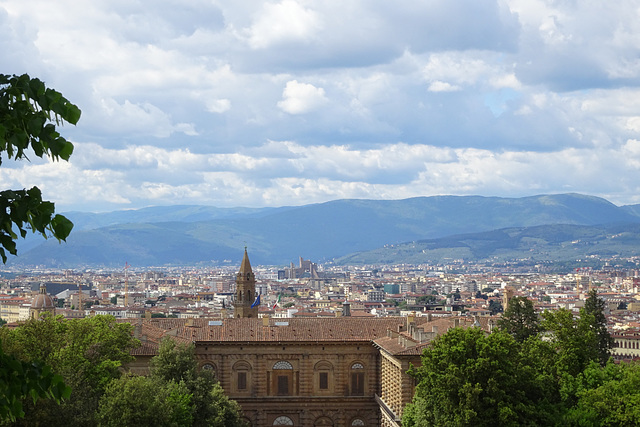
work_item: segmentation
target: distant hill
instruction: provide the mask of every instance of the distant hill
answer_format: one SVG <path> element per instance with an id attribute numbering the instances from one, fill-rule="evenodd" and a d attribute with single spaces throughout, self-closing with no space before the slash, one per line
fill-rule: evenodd
<path id="1" fill-rule="evenodd" d="M 352 254 L 336 259 L 335 264 L 354 265 L 376 263 L 396 264 L 401 263 L 428 263 L 432 264 L 449 263 L 454 260 L 489 262 L 503 262 L 509 260 L 526 260 L 534 262 L 542 262 L 546 261 L 563 262 L 578 260 L 587 260 L 594 257 L 605 259 L 613 257 L 628 257 L 640 255 L 640 224 L 633 223 L 594 226 L 566 225 L 545 225 L 530 227 L 508 228 L 486 232 L 458 235 L 434 239 L 421 240 L 397 245 L 388 245 L 382 248 Z"/>
<path id="2" fill-rule="evenodd" d="M 635 209 L 617 206 L 601 198 L 576 194 L 562 194 L 515 198 L 468 196 L 443 196 L 414 198 L 401 200 L 342 200 L 296 207 L 253 209 L 246 208 L 224 209 L 201 206 L 159 207 L 99 214 L 70 213 L 66 215 L 77 224 L 65 245 L 49 240 L 24 252 L 10 262 L 14 265 L 35 265 L 70 268 L 85 266 L 122 266 L 126 262 L 138 266 L 184 265 L 238 263 L 245 244 L 250 248 L 251 259 L 254 264 L 285 265 L 301 256 L 321 263 L 357 252 L 370 251 L 385 245 L 471 233 L 484 232 L 512 227 L 529 227 L 552 224 L 583 225 L 589 226 L 619 223 L 640 223 L 640 217 Z"/>

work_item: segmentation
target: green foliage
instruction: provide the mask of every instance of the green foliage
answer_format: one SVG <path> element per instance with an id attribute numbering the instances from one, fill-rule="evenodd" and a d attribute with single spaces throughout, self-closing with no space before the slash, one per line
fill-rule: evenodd
<path id="1" fill-rule="evenodd" d="M 498 323 L 499 328 L 510 334 L 519 342 L 523 342 L 530 337 L 535 336 L 540 330 L 540 326 L 538 317 L 534 309 L 533 304 L 528 298 L 516 296 L 509 301 L 507 309 L 499 320 Z"/>
<path id="2" fill-rule="evenodd" d="M 403 411 L 403 426 L 430 426 L 437 425 L 470 426 L 497 425 L 617 426 L 638 425 L 640 418 L 640 365 L 603 363 L 604 356 L 608 361 L 610 346 L 603 355 L 601 343 L 608 344 L 609 337 L 603 312 L 604 305 L 594 292 L 578 318 L 570 310 L 544 311 L 540 323 L 535 315 L 531 302 L 523 298 L 513 298 L 499 325 L 500 330 L 489 335 L 476 328 L 451 330 L 434 341 L 422 355 L 422 366 L 409 372 L 418 382 L 413 401 Z"/>
<path id="3" fill-rule="evenodd" d="M 542 377 L 536 375 L 528 366 L 529 356 L 521 351 L 521 347 L 512 336 L 501 331 L 488 335 L 478 328 L 461 329 L 455 328 L 434 341 L 422 356 L 422 366 L 409 372 L 419 381 L 413 401 L 403 416 L 403 425 L 410 426 L 444 425 L 467 426 L 500 425 L 504 426 L 537 425 L 548 423 L 553 411 L 548 410 L 543 412 L 536 410 L 541 406 L 550 407 L 551 394 Z"/>
<path id="4" fill-rule="evenodd" d="M 432 304 L 436 302 L 438 298 L 434 295 L 422 295 L 424 296 L 419 296 L 416 300 L 416 304 Z"/>
<path id="5" fill-rule="evenodd" d="M 50 367 L 39 362 L 24 362 L 11 355 L 4 353 L 0 345 L 0 421 L 14 421 L 19 417 L 24 417 L 23 400 L 30 397 L 34 403 L 40 398 L 51 399 L 59 404 L 64 399 L 68 399 L 72 390 L 65 384 L 61 376 L 53 373 Z"/>
<path id="6" fill-rule="evenodd" d="M 589 295 L 585 303 L 584 312 L 592 317 L 591 327 L 594 331 L 597 344 L 598 360 L 601 365 L 605 366 L 611 355 L 611 351 L 614 344 L 614 340 L 611 336 L 607 328 L 607 321 L 604 313 L 605 311 L 605 303 L 603 299 L 598 297 L 596 288 L 589 291 Z"/>
<path id="7" fill-rule="evenodd" d="M 55 127 L 66 123 L 77 124 L 81 114 L 80 110 L 58 92 L 45 86 L 43 82 L 36 78 L 31 79 L 28 75 L 12 76 L 0 74 L 0 165 L 3 158 L 2 154 L 11 160 L 28 160 L 27 152 L 32 152 L 38 157 L 47 156 L 54 160 L 68 160 L 73 151 L 73 145 L 59 134 Z M 54 203 L 43 201 L 41 191 L 36 187 L 26 190 L 5 190 L 0 192 L 0 256 L 3 262 L 7 261 L 7 252 L 14 255 L 17 253 L 15 241 L 18 237 L 25 237 L 28 230 L 46 237 L 52 236 L 59 240 L 66 240 L 74 224 L 62 215 L 55 215 Z"/>
<path id="8" fill-rule="evenodd" d="M 110 427 L 131 426 L 187 426 L 192 424 L 191 397 L 184 383 L 178 383 L 171 381 L 162 381 L 156 378 L 149 378 L 140 376 L 126 375 L 112 381 L 107 388 L 101 400 L 97 417 L 100 426 Z"/>
<path id="9" fill-rule="evenodd" d="M 151 360 L 151 377 L 166 383 L 178 383 L 184 385 L 191 395 L 192 421 L 192 426 L 237 427 L 245 426 L 240 416 L 240 407 L 235 401 L 229 400 L 218 383 L 210 372 L 198 369 L 195 357 L 195 347 L 191 345 L 181 345 L 170 339 L 166 339 L 161 342 L 158 355 Z"/>
<path id="10" fill-rule="evenodd" d="M 495 315 L 502 312 L 503 311 L 503 307 L 501 302 L 495 299 L 493 299 L 489 301 L 489 311 L 490 309 L 492 315 Z"/>
<path id="11" fill-rule="evenodd" d="M 578 393 L 578 401 L 576 406 L 569 411 L 566 417 L 566 424 L 580 426 L 625 426 L 638 425 L 640 418 L 640 367 L 637 363 L 627 364 L 618 364 L 609 363 L 603 367 L 594 362 L 579 376 L 578 380 L 580 385 Z"/>
<path id="12" fill-rule="evenodd" d="M 117 323 L 112 316 L 99 316 L 82 319 L 64 320 L 60 317 L 43 316 L 40 320 L 30 320 L 15 329 L 0 328 L 0 337 L 6 352 L 23 361 L 40 360 L 53 368 L 73 390 L 71 397 L 58 406 L 49 401 L 23 402 L 28 408 L 24 421 L 24 425 L 57 425 L 78 426 L 95 424 L 95 415 L 100 397 L 111 380 L 120 376 L 120 367 L 133 359 L 129 351 L 140 343 L 132 337 L 132 326 L 127 323 Z"/>

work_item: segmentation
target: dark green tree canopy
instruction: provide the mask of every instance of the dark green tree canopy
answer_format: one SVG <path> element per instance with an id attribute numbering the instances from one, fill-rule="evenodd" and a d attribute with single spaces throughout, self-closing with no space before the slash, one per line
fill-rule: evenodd
<path id="1" fill-rule="evenodd" d="M 537 376 L 528 368 L 527 357 L 522 352 L 522 346 L 510 335 L 501 331 L 488 334 L 478 328 L 455 328 L 434 341 L 422 356 L 422 366 L 411 372 L 418 382 L 413 403 L 407 407 L 403 416 L 403 426 L 438 426 L 442 425 L 463 426 L 512 426 L 546 424 L 550 411 L 538 412 L 535 406 L 548 401 L 544 376 Z"/>
<path id="2" fill-rule="evenodd" d="M 499 320 L 498 323 L 499 328 L 510 334 L 519 342 L 523 342 L 528 338 L 537 334 L 540 330 L 540 326 L 538 316 L 535 312 L 532 301 L 524 297 L 516 296 L 509 301 L 507 309 Z"/>
<path id="3" fill-rule="evenodd" d="M 606 304 L 602 298 L 598 297 L 596 289 L 591 289 L 585 302 L 584 312 L 588 315 L 592 316 L 592 322 L 591 327 L 595 333 L 597 346 L 598 360 L 601 365 L 605 366 L 611 355 L 611 351 L 614 344 L 614 340 L 608 331 L 605 313 Z"/>

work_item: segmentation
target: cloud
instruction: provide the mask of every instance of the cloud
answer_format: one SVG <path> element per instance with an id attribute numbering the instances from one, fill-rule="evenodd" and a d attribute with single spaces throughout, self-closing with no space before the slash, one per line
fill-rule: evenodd
<path id="1" fill-rule="evenodd" d="M 324 88 L 318 88 L 310 84 L 304 83 L 300 83 L 296 80 L 292 80 L 287 83 L 282 95 L 284 100 L 278 102 L 278 106 L 284 111 L 290 114 L 304 114 L 314 110 L 325 104 L 328 100 L 325 95 Z"/>
<path id="2" fill-rule="evenodd" d="M 233 2 L 211 2 L 206 0 L 96 1 L 80 8 L 72 1 L 4 0 L 0 6 L 0 64 L 5 72 L 28 73 L 39 77 L 80 106 L 83 112 L 78 126 L 63 126 L 60 131 L 77 145 L 69 164 L 37 159 L 0 167 L 0 187 L 42 185 L 61 207 L 94 210 L 176 203 L 203 203 L 224 206 L 255 206 L 309 203 L 344 197 L 391 198 L 439 194 L 529 195 L 540 192 L 578 191 L 605 196 L 622 203 L 638 202 L 638 142 L 640 138 L 640 24 L 638 4 L 632 1 L 608 3 L 531 0 L 448 0 L 387 2 L 286 0 Z"/>
<path id="3" fill-rule="evenodd" d="M 275 44 L 293 42 L 303 42 L 313 37 L 317 30 L 322 26 L 318 14 L 309 8 L 305 8 L 297 2 L 292 0 L 284 0 L 278 4 L 270 3 L 265 3 L 261 11 L 255 20 L 253 24 L 247 31 L 249 35 L 248 42 L 252 49 L 263 49 Z"/>

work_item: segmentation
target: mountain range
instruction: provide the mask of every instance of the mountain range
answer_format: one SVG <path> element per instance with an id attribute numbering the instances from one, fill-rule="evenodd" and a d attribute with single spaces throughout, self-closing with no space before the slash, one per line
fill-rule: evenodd
<path id="1" fill-rule="evenodd" d="M 612 234 L 625 233 L 630 248 L 640 243 L 640 205 L 618 206 L 602 198 L 579 194 L 559 194 L 514 198 L 467 196 L 444 196 L 422 197 L 399 200 L 338 200 L 324 203 L 273 208 L 220 208 L 205 206 L 168 206 L 100 213 L 70 212 L 64 214 L 76 225 L 65 243 L 31 238 L 21 242 L 18 257 L 10 258 L 10 265 L 68 268 L 97 267 L 122 267 L 126 262 L 137 267 L 238 264 L 245 246 L 249 248 L 252 263 L 266 265 L 287 265 L 301 256 L 314 262 L 367 263 L 388 261 L 407 262 L 423 262 L 452 257 L 473 260 L 507 254 L 504 247 L 520 248 L 524 254 L 531 253 L 531 245 L 550 256 L 573 257 L 587 252 L 544 250 L 545 245 L 577 240 L 576 236 L 591 234 L 604 241 Z M 615 244 L 607 250 L 615 251 Z M 396 253 L 400 246 L 404 252 Z"/>

